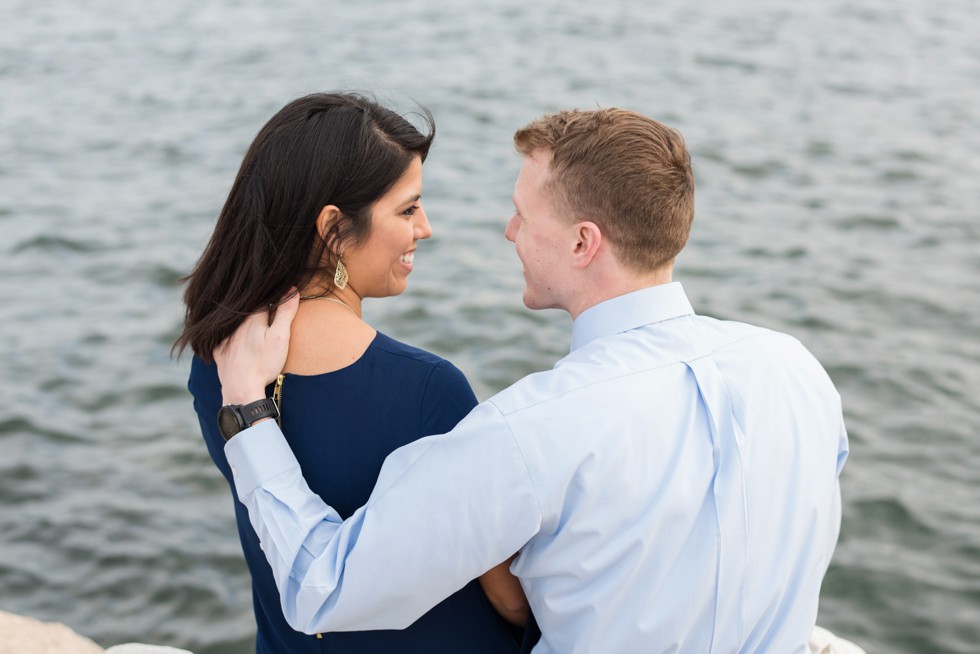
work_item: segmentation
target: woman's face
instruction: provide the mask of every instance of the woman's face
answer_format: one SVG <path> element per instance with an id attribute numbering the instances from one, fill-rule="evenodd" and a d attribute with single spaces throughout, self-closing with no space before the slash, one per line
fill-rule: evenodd
<path id="1" fill-rule="evenodd" d="M 402 294 L 407 285 L 407 278 L 413 268 L 413 260 L 417 241 L 431 237 L 432 231 L 421 203 L 422 159 L 416 156 L 404 174 L 387 193 L 376 202 L 372 210 L 372 222 L 371 231 L 366 241 L 357 248 L 348 248 L 343 252 L 342 259 L 348 271 L 350 287 L 361 297 L 384 297 Z"/>

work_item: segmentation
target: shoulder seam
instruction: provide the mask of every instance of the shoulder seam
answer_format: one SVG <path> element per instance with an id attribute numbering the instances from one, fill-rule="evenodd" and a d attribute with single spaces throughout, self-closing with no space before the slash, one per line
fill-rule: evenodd
<path id="1" fill-rule="evenodd" d="M 423 430 L 423 421 L 425 417 L 425 410 L 427 394 L 431 379 L 437 368 L 445 362 L 443 359 L 433 364 L 429 364 L 429 369 L 426 375 L 422 391 L 419 397 L 419 403 L 417 431 L 420 434 Z"/>
<path id="2" fill-rule="evenodd" d="M 511 438 L 520 456 L 533 492 L 541 520 L 541 524 L 543 524 L 545 517 L 537 487 L 529 465 L 524 452 L 508 421 L 507 417 L 492 399 L 485 402 L 490 405 L 497 411 L 506 427 Z"/>
<path id="3" fill-rule="evenodd" d="M 616 380 L 665 368 L 712 355 L 722 348 L 753 338 L 764 336 L 782 336 L 798 342 L 794 336 L 770 330 L 752 334 L 727 342 L 704 353 L 686 358 L 677 358 L 659 365 L 602 379 L 577 386 L 564 392 L 541 399 L 533 403 L 524 405 L 509 412 L 504 411 L 492 400 L 488 400 L 504 417 L 530 409 L 539 405 L 594 386 Z M 558 368 L 556 368 L 536 374 L 553 374 Z"/>
<path id="4" fill-rule="evenodd" d="M 407 348 L 412 348 L 422 354 L 427 355 L 435 359 L 434 361 L 428 361 L 423 357 L 415 355 L 411 353 L 399 352 L 394 351 L 386 346 L 381 344 L 377 344 L 377 348 L 390 355 L 402 358 L 406 358 L 428 366 L 436 367 L 446 362 L 445 358 L 426 350 L 405 344 L 385 336 L 385 338 L 401 345 Z M 383 335 L 380 331 L 378 335 Z"/>

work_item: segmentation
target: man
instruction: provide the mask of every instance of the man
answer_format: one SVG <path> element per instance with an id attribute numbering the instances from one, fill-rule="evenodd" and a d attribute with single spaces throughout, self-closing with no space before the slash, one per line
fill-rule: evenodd
<path id="1" fill-rule="evenodd" d="M 527 307 L 565 309 L 574 318 L 570 353 L 551 370 L 529 376 L 480 405 L 449 434 L 422 439 L 389 455 L 369 503 L 345 522 L 308 489 L 274 421 L 267 420 L 235 435 L 225 447 L 237 486 L 277 578 L 287 619 L 302 632 L 403 627 L 462 585 L 519 551 L 510 569 L 518 576 L 543 633 L 537 652 L 804 652 L 816 618 L 820 585 L 836 542 L 840 522 L 839 473 L 848 452 L 839 396 L 815 359 L 792 337 L 750 326 L 697 316 L 672 274 L 673 260 L 686 243 L 693 215 L 694 183 L 681 135 L 636 113 L 613 109 L 548 115 L 517 131 L 514 142 L 525 159 L 514 192 L 515 213 L 505 230 L 523 264 Z M 271 327 L 265 314 L 250 318 L 216 355 L 226 404 L 257 402 L 282 365 L 294 301 L 283 306 Z"/>

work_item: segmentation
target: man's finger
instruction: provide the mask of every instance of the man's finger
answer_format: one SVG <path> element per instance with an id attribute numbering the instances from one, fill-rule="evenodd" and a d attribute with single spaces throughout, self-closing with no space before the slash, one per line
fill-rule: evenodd
<path id="1" fill-rule="evenodd" d="M 234 342 L 244 339 L 248 340 L 248 333 L 250 330 L 254 331 L 255 327 L 265 325 L 268 313 L 267 311 L 261 311 L 247 316 L 234 332 L 219 343 L 212 352 L 212 357 L 216 360 L 223 357 L 229 350 Z M 260 329 L 264 331 L 264 326 Z"/>
<path id="2" fill-rule="evenodd" d="M 288 334 L 290 326 L 298 310 L 299 302 L 299 293 L 294 287 L 280 302 L 276 310 L 273 322 L 270 325 L 270 329 L 283 330 Z"/>

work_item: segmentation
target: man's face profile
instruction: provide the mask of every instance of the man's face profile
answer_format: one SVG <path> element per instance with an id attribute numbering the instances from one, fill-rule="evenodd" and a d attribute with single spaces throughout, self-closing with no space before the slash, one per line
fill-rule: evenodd
<path id="1" fill-rule="evenodd" d="M 522 263 L 526 287 L 523 298 L 525 304 L 529 309 L 566 308 L 563 300 L 567 262 L 562 257 L 568 237 L 569 226 L 554 214 L 551 193 L 545 186 L 550 172 L 549 153 L 536 151 L 525 158 L 516 183 L 513 197 L 515 212 L 508 223 L 505 232 L 507 239 L 515 243 L 517 254 Z"/>

